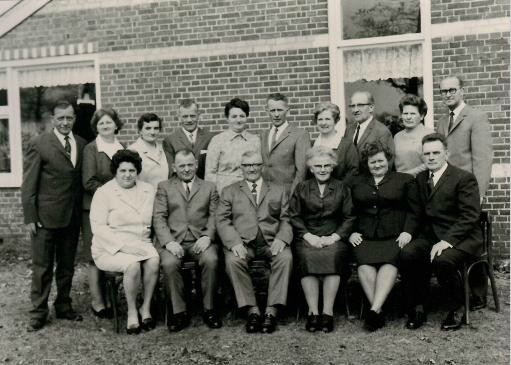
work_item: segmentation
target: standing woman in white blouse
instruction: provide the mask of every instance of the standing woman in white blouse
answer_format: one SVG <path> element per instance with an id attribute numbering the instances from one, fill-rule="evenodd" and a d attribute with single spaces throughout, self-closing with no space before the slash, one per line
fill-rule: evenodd
<path id="1" fill-rule="evenodd" d="M 142 159 L 142 171 L 138 177 L 138 180 L 150 183 L 156 190 L 159 182 L 166 180 L 172 175 L 171 161 L 171 157 L 165 153 L 162 143 L 159 139 L 162 129 L 162 121 L 155 113 L 145 113 L 140 116 L 137 123 L 139 138 L 132 144 L 128 148 L 132 150 L 137 151 Z"/>
<path id="2" fill-rule="evenodd" d="M 95 265 L 92 259 L 91 252 L 92 232 L 89 217 L 91 201 L 93 196 L 97 189 L 113 178 L 110 168 L 112 156 L 118 151 L 126 148 L 117 140 L 116 135 L 122 127 L 122 123 L 115 109 L 103 108 L 97 110 L 94 114 L 91 120 L 91 125 L 92 129 L 97 135 L 96 139 L 86 146 L 83 153 L 82 178 L 84 189 L 83 205 L 82 228 L 82 239 L 84 252 L 89 262 L 88 278 L 91 297 L 91 310 L 95 316 L 102 318 L 110 318 L 113 313 L 105 295 L 104 280 L 101 273 Z"/>

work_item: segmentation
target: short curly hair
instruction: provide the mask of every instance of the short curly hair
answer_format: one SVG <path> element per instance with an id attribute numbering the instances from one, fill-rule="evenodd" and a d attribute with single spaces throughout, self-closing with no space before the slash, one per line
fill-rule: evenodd
<path id="1" fill-rule="evenodd" d="M 101 109 L 96 110 L 93 115 L 90 122 L 92 130 L 96 135 L 98 134 L 97 129 L 97 125 L 101 118 L 106 115 L 110 117 L 114 122 L 116 126 L 115 134 L 117 134 L 124 124 L 120 119 L 117 112 L 114 109 L 110 108 L 99 108 Z"/>
<path id="2" fill-rule="evenodd" d="M 244 100 L 237 97 L 236 97 L 232 99 L 225 105 L 224 112 L 226 118 L 230 117 L 229 116 L 229 113 L 232 108 L 238 108 L 242 110 L 246 115 L 248 118 L 250 109 L 248 102 Z"/>
<path id="3" fill-rule="evenodd" d="M 139 175 L 142 170 L 142 159 L 137 151 L 126 149 L 121 149 L 116 152 L 112 157 L 110 168 L 111 173 L 115 176 L 119 167 L 122 162 L 132 163 L 136 169 Z"/>
<path id="4" fill-rule="evenodd" d="M 317 124 L 318 115 L 325 111 L 330 111 L 335 123 L 337 123 L 340 119 L 340 110 L 338 106 L 337 105 L 330 102 L 323 102 L 316 106 L 313 116 L 313 124 Z"/>
<path id="5" fill-rule="evenodd" d="M 426 103 L 423 98 L 420 97 L 412 94 L 407 94 L 401 98 L 399 105 L 400 112 L 402 113 L 405 106 L 409 105 L 411 106 L 415 106 L 417 109 L 420 115 L 423 117 L 427 114 L 428 108 Z"/>
<path id="6" fill-rule="evenodd" d="M 381 152 L 383 152 L 387 160 L 387 161 L 391 161 L 394 156 L 390 148 L 385 144 L 380 141 L 374 141 L 376 142 L 369 143 L 364 146 L 361 151 L 361 166 L 367 169 L 368 167 L 368 158 L 372 157 Z"/>

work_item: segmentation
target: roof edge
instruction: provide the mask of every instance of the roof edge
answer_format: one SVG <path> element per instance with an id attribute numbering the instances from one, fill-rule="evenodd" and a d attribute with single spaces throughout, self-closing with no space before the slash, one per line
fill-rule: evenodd
<path id="1" fill-rule="evenodd" d="M 1 19 L 0 26 L 0 37 L 2 37 L 7 33 L 48 3 L 52 0 L 23 0 L 18 3 L 4 13 L 0 18 Z"/>

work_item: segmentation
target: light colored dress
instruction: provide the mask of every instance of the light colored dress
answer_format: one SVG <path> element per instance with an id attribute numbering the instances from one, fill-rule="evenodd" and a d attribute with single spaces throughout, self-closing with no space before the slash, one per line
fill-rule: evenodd
<path id="1" fill-rule="evenodd" d="M 142 170 L 138 177 L 138 181 L 142 181 L 150 183 L 156 190 L 159 182 L 169 179 L 169 164 L 161 143 L 157 141 L 156 149 L 145 142 L 139 137 L 135 142 L 127 148 L 138 152 L 142 159 Z"/>
<path id="2" fill-rule="evenodd" d="M 260 152 L 261 144 L 258 136 L 245 130 L 241 133 L 236 133 L 229 129 L 212 138 L 208 148 L 205 170 L 205 180 L 215 183 L 218 191 L 220 194 L 223 188 L 235 182 L 243 179 L 241 167 L 241 157 L 244 152 L 249 151 L 253 151 Z"/>
<path id="3" fill-rule="evenodd" d="M 395 161 L 396 171 L 410 174 L 415 176 L 422 171 L 426 171 L 426 167 L 422 160 L 422 139 L 424 136 L 434 132 L 433 130 L 426 127 L 420 123 L 413 130 L 409 131 L 405 129 L 401 131 L 394 136 L 395 150 Z"/>
<path id="4" fill-rule="evenodd" d="M 109 271 L 124 272 L 132 263 L 146 260 L 153 257 L 159 257 L 150 238 L 152 214 L 155 192 L 153 188 L 149 183 L 138 181 L 134 187 L 130 189 L 122 188 L 114 178 L 96 190 L 91 204 L 90 217 L 92 231 L 93 235 L 91 251 L 95 264 L 100 270 Z M 146 250 L 146 255 L 142 256 L 127 254 L 119 251 L 125 245 L 137 246 Z"/>

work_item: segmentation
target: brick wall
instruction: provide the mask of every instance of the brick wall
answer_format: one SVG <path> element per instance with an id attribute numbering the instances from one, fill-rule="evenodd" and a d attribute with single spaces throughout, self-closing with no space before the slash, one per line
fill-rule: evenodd
<path id="1" fill-rule="evenodd" d="M 15 188 L 2 188 L 0 191 L 0 238 L 15 238 L 24 236 L 24 233 L 22 229 L 23 223 L 23 213 L 21 205 L 21 194 L 19 189 Z"/>
<path id="2" fill-rule="evenodd" d="M 470 0 L 431 0 L 431 8 L 432 24 L 465 21 L 470 20 L 487 19 L 510 16 L 510 5 L 509 0 L 482 0 L 478 1 Z"/>
<path id="3" fill-rule="evenodd" d="M 205 44 L 254 40 L 296 36 L 304 36 L 328 32 L 327 0 L 284 0 L 280 1 L 242 0 L 205 1 L 201 0 L 184 0 L 180 1 L 162 1 L 130 7 L 109 7 L 98 9 L 87 9 L 76 11 L 59 11 L 58 1 L 49 3 L 42 14 L 36 13 L 0 39 L 0 49 L 20 48 L 20 44 L 28 48 L 47 45 L 98 42 L 100 52 L 119 50 L 177 46 L 187 46 Z"/>

